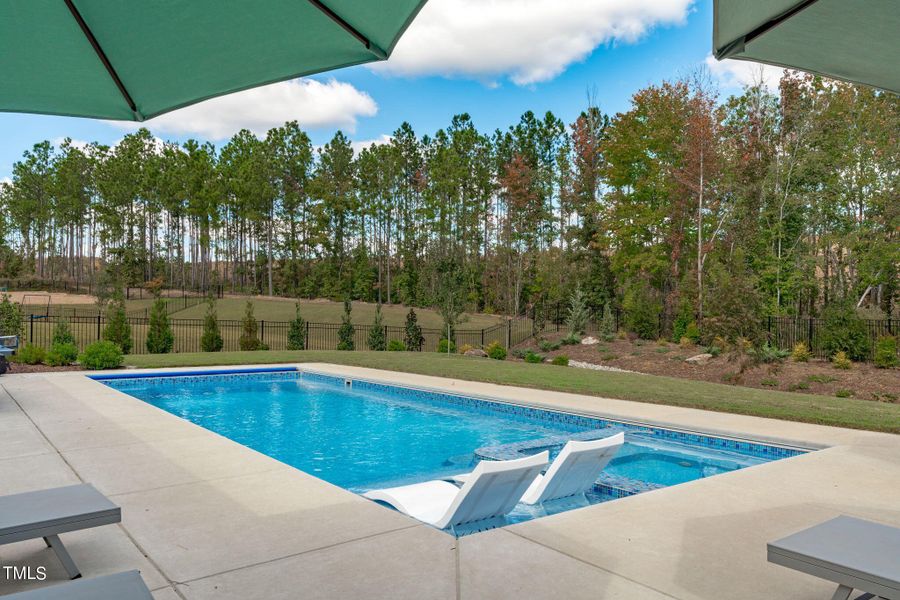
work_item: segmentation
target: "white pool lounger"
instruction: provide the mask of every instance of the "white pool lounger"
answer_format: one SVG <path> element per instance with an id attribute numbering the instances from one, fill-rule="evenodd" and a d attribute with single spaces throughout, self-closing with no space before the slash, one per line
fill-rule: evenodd
<path id="1" fill-rule="evenodd" d="M 59 538 L 59 534 L 121 522 L 121 509 L 89 484 L 74 485 L 0 497 L 0 545 L 38 538 L 43 538 L 45 542 L 55 553 L 70 577 L 74 579 L 82 576 Z"/>
<path id="2" fill-rule="evenodd" d="M 841 516 L 768 544 L 768 561 L 839 584 L 831 600 L 847 600 L 854 589 L 866 592 L 858 599 L 867 599 L 877 596 L 891 600 L 900 600 L 900 529 L 848 516 Z"/>
<path id="3" fill-rule="evenodd" d="M 137 570 L 120 573 L 49 586 L 5 596 L 11 600 L 153 600 L 151 593 Z"/>
<path id="4" fill-rule="evenodd" d="M 447 481 L 436 480 L 422 483 L 370 491 L 363 495 L 367 498 L 383 502 L 410 516 L 441 529 L 504 516 L 510 512 L 520 500 L 523 494 L 548 463 L 549 453 L 545 451 L 533 456 L 507 461 L 481 461 L 461 488 Z"/>
<path id="5" fill-rule="evenodd" d="M 567 442 L 545 474 L 539 474 L 531 484 L 522 497 L 521 502 L 528 505 L 535 505 L 584 493 L 592 487 L 608 463 L 615 455 L 624 443 L 624 431 L 598 440 L 582 441 L 571 440 Z M 451 477 L 452 481 L 463 483 L 470 478 L 472 474 L 462 474 Z"/>

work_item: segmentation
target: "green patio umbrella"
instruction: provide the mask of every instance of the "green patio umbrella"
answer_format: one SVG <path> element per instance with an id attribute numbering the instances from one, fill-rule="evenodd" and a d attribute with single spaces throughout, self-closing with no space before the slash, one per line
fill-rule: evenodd
<path id="1" fill-rule="evenodd" d="M 755 61 L 802 70 L 900 93 L 900 0 L 714 0 L 713 52 L 718 60 L 730 58 Z"/>
<path id="2" fill-rule="evenodd" d="M 404 31 L 424 4 L 424 0 L 324 0 L 9 0 L 0 3 L 0 110 L 141 121 L 203 100 L 244 89 L 342 67 L 386 59 Z"/>

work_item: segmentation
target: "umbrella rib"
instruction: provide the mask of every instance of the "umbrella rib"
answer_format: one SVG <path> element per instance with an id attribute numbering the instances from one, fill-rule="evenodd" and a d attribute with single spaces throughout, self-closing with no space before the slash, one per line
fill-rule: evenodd
<path id="1" fill-rule="evenodd" d="M 792 8 L 762 24 L 749 32 L 740 38 L 728 44 L 715 53 L 717 59 L 721 60 L 733 55 L 744 51 L 745 46 L 755 39 L 766 33 L 810 6 L 819 0 L 804 0 Z"/>
<path id="2" fill-rule="evenodd" d="M 380 59 L 383 60 L 387 58 L 387 53 L 382 49 L 373 43 L 365 36 L 336 13 L 325 4 L 319 0 L 308 0 L 311 4 L 327 16 L 367 48 L 371 52 Z"/>
<path id="3" fill-rule="evenodd" d="M 143 117 L 137 109 L 136 105 L 128 91 L 89 27 L 74 4 L 72 0 L 64 0 L 66 5 L 100 60 L 113 80 L 128 106 L 138 120 L 143 122 Z"/>

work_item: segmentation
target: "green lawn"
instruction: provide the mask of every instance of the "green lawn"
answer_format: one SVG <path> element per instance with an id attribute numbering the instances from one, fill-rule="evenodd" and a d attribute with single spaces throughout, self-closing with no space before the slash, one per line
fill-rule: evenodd
<path id="1" fill-rule="evenodd" d="M 639 374 L 595 371 L 541 364 L 536 365 L 510 361 L 501 361 L 431 353 L 307 351 L 303 352 L 236 352 L 127 356 L 126 364 L 138 367 L 206 366 L 263 363 L 287 363 L 320 362 L 349 365 L 540 389 L 544 389 L 645 402 L 869 430 L 900 433 L 900 405 L 862 400 L 754 389 L 706 382 Z"/>
<path id="2" fill-rule="evenodd" d="M 301 301 L 301 316 L 306 320 L 317 323 L 340 323 L 343 312 L 343 303 L 318 300 L 316 301 Z M 271 321 L 291 321 L 295 315 L 295 303 L 291 300 L 280 300 L 253 298 L 254 312 L 257 319 Z M 217 310 L 218 318 L 224 320 L 238 320 L 244 317 L 246 299 L 226 297 L 217 301 Z M 376 305 L 370 303 L 352 302 L 352 319 L 354 323 L 368 325 L 374 321 Z M 383 305 L 382 309 L 385 325 L 400 326 L 404 324 L 408 308 L 401 305 Z M 499 321 L 498 317 L 492 315 L 474 314 L 468 316 L 468 320 L 459 325 L 459 329 L 480 329 L 493 326 Z M 443 320 L 435 310 L 416 308 L 419 324 L 425 328 L 441 328 Z M 206 308 L 205 304 L 202 304 L 172 313 L 172 319 L 201 319 L 205 314 Z"/>

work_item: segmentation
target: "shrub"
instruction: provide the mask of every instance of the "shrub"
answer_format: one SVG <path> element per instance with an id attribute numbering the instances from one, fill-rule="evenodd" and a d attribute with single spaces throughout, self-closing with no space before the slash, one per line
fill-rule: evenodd
<path id="1" fill-rule="evenodd" d="M 344 304 L 344 312 L 342 316 L 341 323 L 338 332 L 339 341 L 337 346 L 337 350 L 344 351 L 353 351 L 355 348 L 355 343 L 354 336 L 355 330 L 352 323 L 352 319 L 351 315 L 352 307 L 351 303 L 349 299 L 345 299 Z"/>
<path id="2" fill-rule="evenodd" d="M 619 358 L 620 357 L 616 354 L 611 352 L 606 352 L 608 353 L 603 353 L 601 356 L 601 360 L 608 361 L 615 360 Z"/>
<path id="3" fill-rule="evenodd" d="M 767 378 L 760 381 L 760 384 L 764 386 L 771 387 L 777 387 L 779 382 L 775 379 L 769 378 Z"/>
<path id="4" fill-rule="evenodd" d="M 840 389 L 835 392 L 835 396 L 839 398 L 849 398 L 853 396 L 854 395 L 852 390 L 844 389 Z"/>
<path id="5" fill-rule="evenodd" d="M 788 385 L 788 391 L 806 390 L 810 389 L 809 383 L 805 382 L 800 382 L 796 383 Z"/>
<path id="6" fill-rule="evenodd" d="M 109 341 L 99 341 L 88 345 L 80 356 L 79 361 L 85 368 L 94 370 L 118 368 L 122 365 L 123 357 L 123 353 L 118 345 Z"/>
<path id="7" fill-rule="evenodd" d="M 48 366 L 66 366 L 75 362 L 78 357 L 78 351 L 77 346 L 73 343 L 54 343 L 47 355 L 45 361 Z"/>
<path id="8" fill-rule="evenodd" d="M 261 342 L 258 336 L 258 323 L 254 315 L 254 307 L 252 301 L 248 300 L 245 306 L 245 314 L 242 320 L 242 332 L 239 341 L 239 347 L 241 351 L 255 351 L 260 349 Z"/>
<path id="9" fill-rule="evenodd" d="M 566 319 L 566 325 L 571 335 L 575 335 L 583 333 L 589 317 L 589 312 L 587 306 L 587 298 L 579 286 L 573 293 L 569 302 L 568 313 Z"/>
<path id="10" fill-rule="evenodd" d="M 500 344 L 496 340 L 486 347 L 485 351 L 491 359 L 500 360 L 505 360 L 507 357 L 507 350 Z"/>
<path id="11" fill-rule="evenodd" d="M 838 380 L 839 378 L 833 376 L 813 374 L 807 377 L 807 381 L 812 382 L 825 384 L 833 382 Z"/>
<path id="12" fill-rule="evenodd" d="M 453 353 L 456 351 L 456 347 L 454 343 L 446 338 L 442 338 L 438 343 L 437 352 L 446 354 L 449 353 Z"/>
<path id="13" fill-rule="evenodd" d="M 218 352 L 222 350 L 224 346 L 224 342 L 219 329 L 215 305 L 215 299 L 211 296 L 208 300 L 206 313 L 204 317 L 203 329 L 200 342 L 202 352 Z"/>
<path id="14" fill-rule="evenodd" d="M 153 304 L 150 315 L 146 342 L 146 346 L 149 353 L 153 354 L 170 353 L 174 346 L 174 336 L 167 313 L 165 300 L 158 296 Z"/>
<path id="15" fill-rule="evenodd" d="M 892 368 L 898 366 L 897 347 L 897 339 L 893 336 L 883 336 L 878 338 L 875 348 L 874 361 L 875 366 L 879 368 Z"/>
<path id="16" fill-rule="evenodd" d="M 563 345 L 575 345 L 580 344 L 581 338 L 577 333 L 571 332 L 561 339 L 560 342 Z"/>
<path id="17" fill-rule="evenodd" d="M 459 353 L 464 355 L 469 351 L 475 349 L 473 348 L 475 347 L 470 344 L 467 343 L 462 345 L 459 349 Z"/>
<path id="18" fill-rule="evenodd" d="M 306 345 L 306 323 L 300 313 L 300 304 L 298 301 L 295 305 L 295 318 L 290 322 L 287 340 L 287 349 L 291 351 L 297 351 L 304 350 Z"/>
<path id="19" fill-rule="evenodd" d="M 791 359 L 795 362 L 808 362 L 811 357 L 811 353 L 806 343 L 802 342 L 797 342 L 799 343 L 795 344 L 791 353 Z"/>
<path id="20" fill-rule="evenodd" d="M 548 352 L 558 350 L 562 344 L 559 342 L 552 342 L 548 340 L 542 340 L 537 344 L 541 351 Z"/>
<path id="21" fill-rule="evenodd" d="M 658 300 L 656 291 L 647 283 L 631 285 L 625 296 L 624 303 L 626 325 L 629 330 L 641 338 L 651 340 L 659 337 L 659 317 L 661 306 Z"/>
<path id="22" fill-rule="evenodd" d="M 616 331 L 616 322 L 611 307 L 611 302 L 607 302 L 604 307 L 603 313 L 599 328 L 600 337 L 605 341 L 613 341 Z"/>
<path id="23" fill-rule="evenodd" d="M 684 311 L 675 318 L 673 325 L 672 341 L 676 343 L 680 342 L 681 338 L 685 336 L 688 325 L 691 321 L 691 316 Z"/>
<path id="24" fill-rule="evenodd" d="M 569 366 L 569 358 L 565 355 L 559 355 L 555 357 L 551 361 L 553 365 L 562 366 Z"/>
<path id="25" fill-rule="evenodd" d="M 406 351 L 407 348 L 404 342 L 400 340 L 390 340 L 387 345 L 387 351 Z"/>
<path id="26" fill-rule="evenodd" d="M 544 358 L 543 356 L 534 352 L 530 350 L 526 352 L 523 358 L 525 362 L 534 364 L 543 362 Z"/>
<path id="27" fill-rule="evenodd" d="M 860 361 L 868 359 L 871 344 L 869 334 L 865 323 L 858 315 L 852 304 L 842 303 L 827 307 L 823 315 L 824 321 L 824 329 L 822 337 L 822 343 L 827 355 L 831 356 L 839 352 L 844 352 L 850 360 Z"/>
<path id="28" fill-rule="evenodd" d="M 15 356 L 17 361 L 25 364 L 34 365 L 42 363 L 46 357 L 46 351 L 41 347 L 30 343 L 25 345 L 17 351 Z"/>
<path id="29" fill-rule="evenodd" d="M 68 320 L 64 318 L 60 318 L 54 328 L 52 340 L 52 345 L 61 344 L 70 344 L 74 346 L 76 343 L 75 337 L 71 330 Z"/>
<path id="30" fill-rule="evenodd" d="M 767 342 L 759 347 L 754 349 L 752 352 L 757 361 L 764 363 L 781 363 L 786 357 L 790 355 L 790 352 L 785 350 L 781 350 L 774 346 L 772 346 Z"/>
<path id="31" fill-rule="evenodd" d="M 22 311 L 20 305 L 11 301 L 10 297 L 4 293 L 0 302 L 0 336 L 22 336 L 24 329 L 24 320 Z"/>
<path id="32" fill-rule="evenodd" d="M 748 339 L 757 344 L 762 341 L 762 322 L 759 315 L 763 314 L 763 302 L 756 276 L 749 268 L 742 252 L 738 250 L 723 263 L 714 262 L 710 265 L 707 280 L 708 285 L 705 295 L 703 320 L 699 324 L 704 337 L 713 339 L 713 344 L 723 349 L 729 346 L 714 339 L 718 336 L 726 342 L 742 338 Z"/>
<path id="33" fill-rule="evenodd" d="M 700 330 L 696 322 L 691 321 L 687 326 L 683 336 L 691 340 L 695 344 L 699 343 L 701 336 Z"/>
<path id="34" fill-rule="evenodd" d="M 412 307 L 407 314 L 405 325 L 405 336 L 404 343 L 408 351 L 421 351 L 424 341 L 424 337 L 422 333 L 422 329 L 417 322 L 417 315 Z"/>
<path id="35" fill-rule="evenodd" d="M 686 336 L 682 336 L 679 341 L 679 346 L 682 348 L 689 348 L 694 345 L 694 341 L 690 338 Z"/>
<path id="36" fill-rule="evenodd" d="M 111 342 L 119 346 L 123 354 L 128 354 L 132 348 L 131 327 L 128 321 L 123 297 L 120 290 L 108 305 L 106 315 L 107 323 L 103 331 L 102 336 L 103 340 Z"/>
<path id="37" fill-rule="evenodd" d="M 852 362 L 845 351 L 838 351 L 832 358 L 832 363 L 834 367 L 839 369 L 846 370 L 850 369 L 852 366 Z"/>
<path id="38" fill-rule="evenodd" d="M 720 356 L 722 350 L 719 346 L 711 345 L 704 348 L 705 352 L 709 354 L 714 357 Z"/>
<path id="39" fill-rule="evenodd" d="M 533 352 L 533 350 L 520 348 L 512 349 L 511 353 L 515 358 L 524 359 L 527 354 Z"/>
<path id="40" fill-rule="evenodd" d="M 379 303 L 376 308 L 376 312 L 374 320 L 369 330 L 368 337 L 368 348 L 372 351 L 384 351 L 386 348 L 386 337 L 381 308 Z"/>

